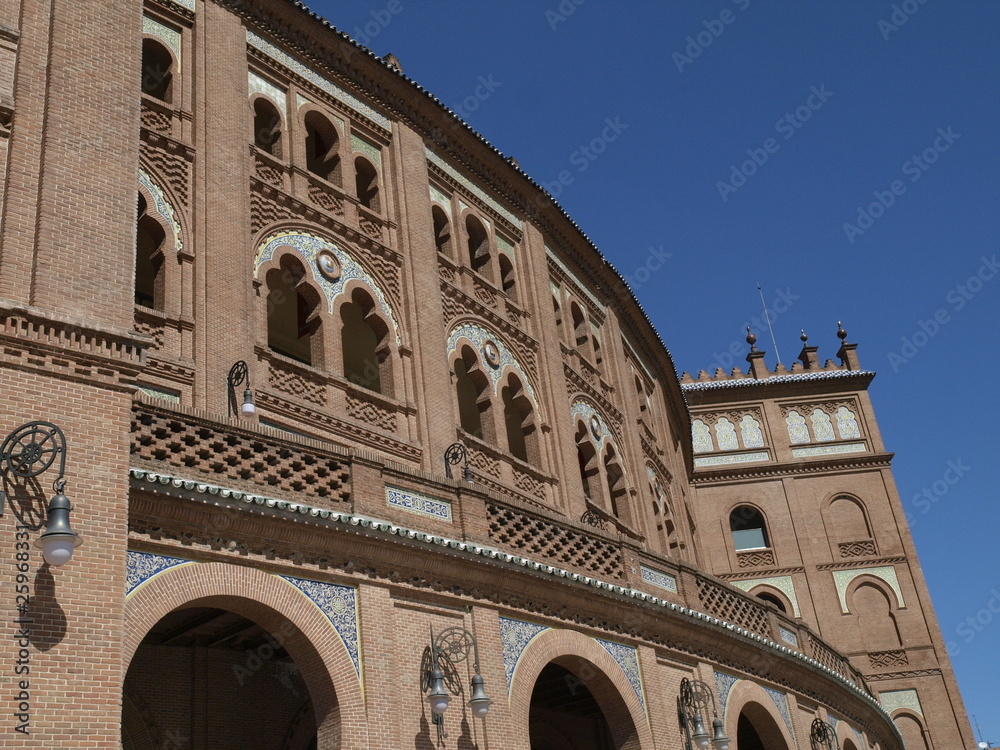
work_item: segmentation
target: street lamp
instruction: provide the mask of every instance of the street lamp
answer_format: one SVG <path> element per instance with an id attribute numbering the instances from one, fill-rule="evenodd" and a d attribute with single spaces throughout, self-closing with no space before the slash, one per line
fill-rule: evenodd
<path id="1" fill-rule="evenodd" d="M 423 674 L 422 685 L 432 716 L 432 721 L 438 728 L 439 740 L 447 737 L 443 724 L 444 714 L 450 705 L 451 697 L 446 687 L 446 681 L 451 684 L 454 692 L 461 692 L 461 685 L 456 672 L 455 665 L 465 661 L 471 656 L 474 675 L 471 680 L 472 694 L 467 704 L 476 718 L 485 718 L 492 702 L 485 692 L 484 679 L 480 673 L 477 640 L 466 628 L 452 627 L 435 636 L 431 627 L 431 642 L 422 667 Z"/>
<path id="2" fill-rule="evenodd" d="M 238 411 L 247 416 L 255 413 L 256 409 L 251 388 L 248 367 L 245 361 L 241 360 L 235 363 L 230 370 L 227 378 L 228 386 L 228 395 L 229 417 L 235 416 L 237 409 L 236 388 L 245 382 L 246 386 L 243 396 L 243 402 Z"/>
<path id="3" fill-rule="evenodd" d="M 718 717 L 714 694 L 704 681 L 683 678 L 681 683 L 678 701 L 680 722 L 686 733 L 686 750 L 704 750 L 711 746 L 715 750 L 728 750 L 730 739 L 725 735 L 723 721 Z M 711 737 L 706 730 L 702 714 L 707 708 L 711 702 L 713 714 L 713 733 Z"/>
<path id="4" fill-rule="evenodd" d="M 836 735 L 833 726 L 817 717 L 812 722 L 810 733 L 810 744 L 812 750 L 838 750 Z"/>
<path id="5" fill-rule="evenodd" d="M 453 478 L 451 466 L 460 464 L 464 464 L 463 477 L 466 482 L 473 482 L 473 475 L 468 463 L 468 451 L 462 443 L 456 442 L 449 446 L 444 455 L 446 474 L 447 478 Z"/>
<path id="6" fill-rule="evenodd" d="M 25 424 L 11 432 L 0 446 L 0 459 L 4 462 L 6 470 L 18 478 L 27 479 L 37 477 L 48 469 L 59 457 L 59 475 L 53 483 L 55 494 L 49 502 L 46 530 L 33 545 L 42 549 L 44 560 L 54 567 L 59 567 L 70 560 L 76 547 L 82 544 L 83 540 L 71 527 L 69 517 L 72 507 L 65 493 L 65 474 L 66 440 L 60 428 L 50 422 L 34 421 Z M 2 497 L 0 499 L 0 514 L 3 510 Z"/>

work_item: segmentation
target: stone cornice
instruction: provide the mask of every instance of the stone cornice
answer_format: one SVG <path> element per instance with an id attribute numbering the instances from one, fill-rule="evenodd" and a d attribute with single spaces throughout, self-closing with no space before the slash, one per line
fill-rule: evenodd
<path id="1" fill-rule="evenodd" d="M 826 563 L 817 565 L 817 570 L 837 570 L 857 568 L 864 568 L 881 565 L 890 565 L 907 562 L 906 556 L 895 556 L 893 557 L 871 558 L 858 558 L 848 562 Z"/>
<path id="2" fill-rule="evenodd" d="M 731 468 L 697 469 L 691 479 L 694 485 L 740 481 L 756 478 L 781 477 L 829 472 L 836 472 L 869 468 L 876 469 L 890 467 L 894 453 L 880 453 L 851 456 L 833 456 L 819 460 L 800 463 L 772 463 L 756 466 L 738 464 Z"/>

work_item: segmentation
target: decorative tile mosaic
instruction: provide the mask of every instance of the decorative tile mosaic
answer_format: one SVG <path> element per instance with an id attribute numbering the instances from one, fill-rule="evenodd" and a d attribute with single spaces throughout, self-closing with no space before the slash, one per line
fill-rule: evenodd
<path id="1" fill-rule="evenodd" d="M 381 168 L 381 149 L 376 145 L 356 133 L 351 132 L 351 146 L 353 151 L 363 153 L 369 157 L 380 170 Z"/>
<path id="2" fill-rule="evenodd" d="M 508 256 L 512 261 L 516 261 L 514 244 L 505 238 L 499 235 L 496 235 L 496 243 L 498 251 Z"/>
<path id="3" fill-rule="evenodd" d="M 794 739 L 795 735 L 791 718 L 786 694 L 775 689 L 764 687 L 763 689 L 771 696 L 788 729 L 789 733 Z"/>
<path id="4" fill-rule="evenodd" d="M 174 54 L 176 69 L 179 74 L 180 71 L 182 57 L 181 50 L 181 32 L 160 22 L 149 16 L 144 14 L 142 20 L 142 30 L 143 34 L 155 37 L 164 43 Z"/>
<path id="5" fill-rule="evenodd" d="M 738 464 L 770 460 L 768 452 L 764 451 L 762 452 L 742 453 L 708 457 L 696 458 L 694 463 L 696 467 L 700 467 L 731 464 Z"/>
<path id="6" fill-rule="evenodd" d="M 520 219 L 508 210 L 476 184 L 471 181 L 446 161 L 429 148 L 425 148 L 426 157 L 428 161 L 438 167 L 455 180 L 473 195 L 477 197 L 503 217 L 519 230 L 522 225 Z"/>
<path id="7" fill-rule="evenodd" d="M 548 245 L 545 245 L 545 250 L 547 257 L 561 269 L 566 275 L 573 282 L 580 292 L 584 294 L 599 310 L 604 311 L 605 307 L 601 302 L 589 289 L 569 268 Z"/>
<path id="8" fill-rule="evenodd" d="M 811 447 L 807 448 L 793 448 L 792 452 L 794 457 L 805 457 L 862 452 L 866 451 L 865 443 L 850 443 L 848 444 L 843 444 Z"/>
<path id="9" fill-rule="evenodd" d="M 250 95 L 256 94 L 260 94 L 270 99 L 278 108 L 283 117 L 287 116 L 287 102 L 286 91 L 282 88 L 258 75 L 252 71 L 248 71 L 248 91 Z"/>
<path id="10" fill-rule="evenodd" d="M 727 417 L 722 417 L 717 420 L 715 427 L 716 436 L 720 450 L 739 450 L 739 445 L 735 429 L 731 421 Z"/>
<path id="11" fill-rule="evenodd" d="M 813 426 L 813 431 L 816 441 L 822 442 L 835 440 L 833 428 L 829 415 L 817 408 L 813 412 L 810 418 Z"/>
<path id="12" fill-rule="evenodd" d="M 764 447 L 764 441 L 759 422 L 752 416 L 748 414 L 743 416 L 740 422 L 741 431 L 744 447 L 748 449 Z"/>
<path id="13" fill-rule="evenodd" d="M 353 279 L 361 280 L 372 293 L 385 319 L 390 321 L 395 332 L 397 344 L 401 342 L 400 329 L 385 294 L 367 271 L 345 251 L 341 249 L 328 240 L 308 234 L 293 232 L 282 232 L 266 238 L 258 250 L 254 268 L 254 275 L 256 279 L 260 266 L 273 259 L 276 250 L 286 245 L 295 249 L 303 259 L 317 285 L 325 294 L 328 304 L 328 312 L 333 313 L 335 300 L 342 293 L 347 282 Z M 325 250 L 332 252 L 337 258 L 341 267 L 341 276 L 335 281 L 328 280 L 320 271 L 315 261 L 316 255 Z"/>
<path id="14" fill-rule="evenodd" d="M 352 587 L 286 576 L 276 576 L 295 587 L 311 600 L 325 615 L 342 641 L 350 656 L 360 683 L 362 679 L 361 653 L 359 645 L 357 591 Z"/>
<path id="15" fill-rule="evenodd" d="M 792 604 L 794 617 L 799 617 L 800 613 L 792 578 L 789 576 L 781 576 L 777 577 L 772 577 L 744 580 L 731 581 L 730 583 L 734 586 L 748 592 L 753 588 L 759 585 L 767 585 L 777 589 L 786 595 Z"/>
<path id="16" fill-rule="evenodd" d="M 736 683 L 740 681 L 737 677 L 717 671 L 714 672 L 718 695 L 720 702 L 720 715 L 725 716 L 727 701 L 732 690 Z"/>
<path id="17" fill-rule="evenodd" d="M 677 593 L 677 585 L 675 577 L 666 573 L 641 565 L 640 570 L 641 579 L 645 582 L 662 589 Z"/>
<path id="18" fill-rule="evenodd" d="M 851 727 L 858 741 L 858 747 L 863 750 L 868 746 L 865 741 L 863 733 L 857 728 Z"/>
<path id="19" fill-rule="evenodd" d="M 832 571 L 832 573 L 840 601 L 843 613 L 848 613 L 849 609 L 846 600 L 846 591 L 850 583 L 856 578 L 863 575 L 869 575 L 885 581 L 892 589 L 896 595 L 899 607 L 905 607 L 905 605 L 894 566 L 881 566 L 879 567 L 861 568 Z"/>
<path id="20" fill-rule="evenodd" d="M 609 443 L 613 446 L 623 472 L 627 473 L 627 469 L 623 461 L 623 455 L 607 422 L 599 412 L 587 401 L 579 398 L 571 408 L 571 423 L 575 426 L 577 418 L 582 419 L 587 426 L 591 437 L 595 439 L 598 449 L 598 455 L 602 454 L 605 444 Z M 599 427 L 599 435 L 595 436 L 591 424 L 595 418 Z"/>
<path id="21" fill-rule="evenodd" d="M 595 639 L 612 656 L 622 669 L 630 683 L 642 708 L 646 710 L 640 670 L 636 648 L 614 642 L 601 639 Z"/>
<path id="22" fill-rule="evenodd" d="M 475 324 L 467 323 L 456 327 L 449 336 L 447 344 L 448 359 L 457 351 L 459 339 L 464 338 L 470 341 L 481 356 L 483 348 L 488 341 L 493 342 L 499 351 L 498 358 L 499 364 L 495 367 L 484 367 L 483 369 L 489 376 L 493 385 L 494 393 L 498 392 L 500 383 L 507 368 L 513 369 L 517 374 L 525 390 L 537 409 L 539 404 L 534 391 L 524 369 L 499 336 L 494 333 Z"/>
<path id="23" fill-rule="evenodd" d="M 895 710 L 903 708 L 911 710 L 923 717 L 922 709 L 917 692 L 912 688 L 907 690 L 902 690 L 883 692 L 879 694 L 879 700 L 883 708 L 886 712 L 891 714 Z"/>
<path id="24" fill-rule="evenodd" d="M 195 563 L 189 560 L 154 554 L 127 550 L 125 596 L 127 597 L 141 585 L 163 571 L 182 565 Z"/>
<path id="25" fill-rule="evenodd" d="M 502 647 L 502 653 L 509 698 L 515 669 L 524 650 L 533 639 L 550 628 L 510 618 L 500 617 L 499 622 Z"/>
<path id="26" fill-rule="evenodd" d="M 247 41 L 249 45 L 259 50 L 279 63 L 335 98 L 350 108 L 387 130 L 391 130 L 391 121 L 385 116 L 317 73 L 274 45 L 264 39 L 247 28 Z"/>
<path id="27" fill-rule="evenodd" d="M 153 208 L 173 229 L 175 248 L 176 252 L 180 253 L 182 249 L 181 228 L 176 216 L 174 209 L 165 196 L 164 192 L 141 167 L 138 171 L 138 182 L 147 189 L 153 198 L 154 204 Z"/>
<path id="28" fill-rule="evenodd" d="M 836 731 L 839 723 L 839 719 L 832 715 L 828 714 L 828 722 L 833 728 L 836 733 Z"/>
<path id="29" fill-rule="evenodd" d="M 779 625 L 779 633 L 782 640 L 797 648 L 799 646 L 797 634 L 793 631 Z"/>
<path id="30" fill-rule="evenodd" d="M 411 491 L 397 488 L 386 485 L 386 501 L 388 505 L 408 512 L 452 523 L 452 507 L 450 502 L 433 498 Z"/>
<path id="31" fill-rule="evenodd" d="M 196 5 L 195 0 L 170 0 L 177 4 L 192 11 L 196 11 Z"/>
<path id="32" fill-rule="evenodd" d="M 701 453 L 712 452 L 714 449 L 714 443 L 711 434 L 710 428 L 700 419 L 695 419 L 692 424 L 692 429 L 693 449 L 695 453 Z"/>
<path id="33" fill-rule="evenodd" d="M 842 406 L 837 409 L 835 416 L 837 423 L 837 428 L 840 435 L 841 439 L 856 439 L 861 437 L 859 426 L 854 413 L 850 410 Z"/>
<path id="34" fill-rule="evenodd" d="M 431 201 L 439 203 L 441 207 L 446 213 L 450 220 L 453 220 L 451 200 L 446 194 L 432 184 L 429 187 Z"/>
<path id="35" fill-rule="evenodd" d="M 786 423 L 788 430 L 790 443 L 794 444 L 809 443 L 810 439 L 808 428 L 806 427 L 804 418 L 795 410 L 791 410 L 786 417 Z"/>
<path id="36" fill-rule="evenodd" d="M 141 392 L 151 397 L 164 400 L 173 403 L 180 403 L 180 392 L 169 390 L 141 383 L 136 383 L 135 388 Z"/>

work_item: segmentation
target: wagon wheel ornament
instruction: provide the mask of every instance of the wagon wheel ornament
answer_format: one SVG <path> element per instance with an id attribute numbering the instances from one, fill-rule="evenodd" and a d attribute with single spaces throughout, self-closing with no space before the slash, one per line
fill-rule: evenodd
<path id="1" fill-rule="evenodd" d="M 810 734 L 810 743 L 812 750 L 830 750 L 836 748 L 836 738 L 834 729 L 829 723 L 817 718 L 812 722 Z"/>
<path id="2" fill-rule="evenodd" d="M 62 484 L 65 466 L 65 438 L 59 427 L 47 422 L 35 421 L 23 425 L 8 436 L 0 448 L 0 453 L 4 458 L 7 467 L 14 476 L 25 479 L 36 477 L 51 467 L 58 456 L 60 460 L 59 475 L 56 484 Z"/>
<path id="3" fill-rule="evenodd" d="M 697 710 L 701 710 L 711 703 L 714 699 L 707 685 L 701 681 L 685 680 L 681 683 L 681 700 L 684 705 L 691 707 Z"/>

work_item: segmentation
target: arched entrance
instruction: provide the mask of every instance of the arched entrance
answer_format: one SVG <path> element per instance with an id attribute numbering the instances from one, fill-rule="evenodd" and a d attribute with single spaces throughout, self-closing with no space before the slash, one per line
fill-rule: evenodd
<path id="1" fill-rule="evenodd" d="M 537 679 L 532 694 L 529 715 L 529 726 L 531 750 L 610 750 L 615 747 L 608 723 L 598 703 L 584 682 L 566 668 L 551 662 L 543 668 Z"/>
<path id="2" fill-rule="evenodd" d="M 125 611 L 123 718 L 123 746 L 126 750 L 150 748 L 186 750 L 269 747 L 291 750 L 360 750 L 368 745 L 364 711 L 342 711 L 342 706 L 364 706 L 357 668 L 347 647 L 323 610 L 290 580 L 249 567 L 219 563 L 186 563 L 158 572 L 127 595 Z M 253 735 L 259 719 L 273 726 Z"/>
<path id="3" fill-rule="evenodd" d="M 754 702 L 749 702 L 741 709 L 737 722 L 736 743 L 735 750 L 788 750 L 788 746 L 783 737 L 781 729 L 775 720 L 762 705 Z"/>
<path id="4" fill-rule="evenodd" d="M 123 687 L 122 750 L 145 750 L 149 748 L 177 748 L 274 747 L 289 750 L 314 750 L 317 746 L 317 725 L 312 701 L 298 666 L 285 648 L 282 633 L 272 633 L 244 615 L 220 607 L 196 606 L 176 609 L 162 617 L 144 637 L 132 659 Z"/>
<path id="5" fill-rule="evenodd" d="M 727 736 L 735 740 L 731 745 L 732 750 L 789 750 L 796 746 L 790 730 L 786 724 L 776 702 L 786 697 L 764 690 L 761 686 L 749 680 L 740 679 L 734 684 L 724 704 L 724 723 Z"/>

